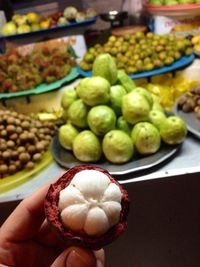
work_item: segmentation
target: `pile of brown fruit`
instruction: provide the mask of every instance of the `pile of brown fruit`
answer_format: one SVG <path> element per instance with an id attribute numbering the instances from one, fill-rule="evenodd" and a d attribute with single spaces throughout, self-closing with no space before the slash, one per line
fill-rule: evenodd
<path id="1" fill-rule="evenodd" d="M 29 170 L 34 168 L 35 164 L 41 161 L 43 156 L 44 152 L 48 150 L 51 141 L 56 129 L 55 123 L 45 121 L 43 122 L 31 116 L 20 114 L 14 111 L 8 110 L 0 110 L 0 179 L 10 175 L 14 174 L 19 171 L 25 169 Z"/>
<path id="2" fill-rule="evenodd" d="M 51 83 L 57 80 L 64 78 L 70 71 L 71 67 L 75 65 L 75 61 L 73 57 L 67 52 L 67 48 L 64 50 L 58 46 L 58 47 L 51 49 L 46 45 L 44 45 L 39 48 L 34 49 L 29 53 L 24 55 L 19 52 L 19 50 L 15 49 L 7 51 L 5 54 L 0 55 L 0 93 L 16 92 L 19 91 L 32 89 L 36 87 L 42 83 Z"/>
<path id="3" fill-rule="evenodd" d="M 180 98 L 178 100 L 178 105 L 183 111 L 187 113 L 188 112 L 195 112 L 198 119 L 200 119 L 200 86 L 192 88 L 191 89 L 189 94 L 182 94 Z"/>
<path id="4" fill-rule="evenodd" d="M 156 35 L 151 32 L 145 33 L 141 32 L 137 32 L 131 35 L 129 34 L 121 36 L 110 36 L 107 42 L 103 45 L 97 44 L 89 49 L 85 54 L 81 62 L 80 63 L 80 67 L 85 71 L 91 70 L 93 62 L 97 56 L 102 53 L 108 53 L 112 55 L 115 59 L 117 64 L 117 68 L 125 70 L 129 74 L 139 73 L 140 72 L 147 71 L 169 65 L 180 58 L 184 55 L 190 55 L 193 51 L 192 45 L 191 41 L 185 38 L 180 38 L 168 35 Z"/>

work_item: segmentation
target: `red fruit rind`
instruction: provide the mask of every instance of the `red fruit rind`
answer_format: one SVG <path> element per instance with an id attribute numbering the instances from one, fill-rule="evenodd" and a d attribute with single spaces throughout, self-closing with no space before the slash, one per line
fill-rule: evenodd
<path id="1" fill-rule="evenodd" d="M 52 184 L 49 189 L 46 196 L 45 201 L 45 212 L 47 220 L 59 236 L 65 242 L 67 246 L 77 246 L 97 250 L 101 248 L 110 243 L 119 237 L 125 230 L 127 226 L 127 217 L 129 209 L 129 203 L 128 194 L 126 190 L 110 175 L 108 171 L 102 168 L 94 166 L 77 166 L 70 169 L 59 178 L 56 183 Z M 84 231 L 80 232 L 74 232 L 70 229 L 65 227 L 62 223 L 60 217 L 60 212 L 58 206 L 59 199 L 59 195 L 60 191 L 68 186 L 76 173 L 86 169 L 99 171 L 103 173 L 108 176 L 112 183 L 115 183 L 120 189 L 122 193 L 121 208 L 120 219 L 118 223 L 107 231 L 106 233 L 98 237 L 94 237 L 87 235 Z"/>

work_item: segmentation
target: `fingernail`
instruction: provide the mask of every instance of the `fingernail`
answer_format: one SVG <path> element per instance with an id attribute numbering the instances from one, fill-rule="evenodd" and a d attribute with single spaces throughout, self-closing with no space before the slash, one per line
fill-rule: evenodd
<path id="1" fill-rule="evenodd" d="M 96 265 L 96 267 L 103 267 L 103 263 L 98 259 Z"/>
<path id="2" fill-rule="evenodd" d="M 96 267 L 96 259 L 94 255 L 91 251 L 82 249 L 80 248 L 74 248 L 68 255 L 68 256 L 66 260 L 66 267 Z"/>

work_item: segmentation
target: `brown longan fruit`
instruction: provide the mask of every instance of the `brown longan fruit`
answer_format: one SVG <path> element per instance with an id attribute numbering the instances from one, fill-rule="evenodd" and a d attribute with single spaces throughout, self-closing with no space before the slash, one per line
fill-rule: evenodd
<path id="1" fill-rule="evenodd" d="M 18 117 L 20 120 L 25 120 L 26 118 L 26 116 L 22 114 L 19 114 Z"/>
<path id="2" fill-rule="evenodd" d="M 28 135 L 24 132 L 20 134 L 19 137 L 20 141 L 23 142 L 27 141 L 28 137 Z"/>
<path id="3" fill-rule="evenodd" d="M 16 133 L 14 133 L 9 136 L 10 140 L 13 140 L 14 141 L 18 139 L 18 134 Z"/>
<path id="4" fill-rule="evenodd" d="M 0 174 L 4 174 L 8 172 L 8 166 L 5 164 L 1 164 L 0 167 Z"/>
<path id="5" fill-rule="evenodd" d="M 30 132 L 34 133 L 35 135 L 38 131 L 39 130 L 35 127 L 34 127 L 30 129 Z"/>
<path id="6" fill-rule="evenodd" d="M 30 160 L 30 156 L 29 153 L 25 152 L 23 152 L 19 154 L 19 159 L 22 163 L 26 163 Z"/>
<path id="7" fill-rule="evenodd" d="M 19 170 L 20 170 L 22 166 L 21 162 L 19 161 L 21 160 L 17 160 L 15 161 L 15 165 L 18 171 Z"/>
<path id="8" fill-rule="evenodd" d="M 1 143 L 0 146 L 0 151 L 2 151 L 2 152 L 6 150 L 7 148 L 7 146 L 6 141 L 5 143 Z"/>
<path id="9" fill-rule="evenodd" d="M 27 151 L 31 154 L 34 154 L 36 151 L 36 147 L 34 145 L 30 145 L 27 147 Z"/>
<path id="10" fill-rule="evenodd" d="M 46 140 L 43 140 L 41 141 L 44 146 L 45 150 L 49 145 L 50 141 Z"/>
<path id="11" fill-rule="evenodd" d="M 11 174 L 12 174 L 16 173 L 17 169 L 15 165 L 13 164 L 11 165 L 9 165 L 8 169 L 8 173 Z"/>
<path id="12" fill-rule="evenodd" d="M 13 125 L 14 123 L 15 125 L 15 118 L 11 117 L 8 117 L 7 120 L 7 124 Z"/>
<path id="13" fill-rule="evenodd" d="M 18 113 L 16 111 L 12 111 L 11 114 L 13 117 L 18 117 Z"/>
<path id="14" fill-rule="evenodd" d="M 42 127 L 42 123 L 38 121 L 36 121 L 35 126 L 37 128 L 41 128 Z"/>
<path id="15" fill-rule="evenodd" d="M 5 137 L 7 137 L 7 131 L 5 129 L 0 132 L 0 136 Z"/>
<path id="16" fill-rule="evenodd" d="M 31 161 L 27 162 L 27 164 L 25 166 L 26 169 L 29 170 L 33 169 L 35 165 L 34 164 L 32 161 Z"/>
<path id="17" fill-rule="evenodd" d="M 45 135 L 43 134 L 39 134 L 38 136 L 40 140 L 43 140 L 45 137 Z"/>
<path id="18" fill-rule="evenodd" d="M 20 126 L 21 124 L 21 120 L 17 118 L 15 120 L 15 125 Z"/>
<path id="19" fill-rule="evenodd" d="M 18 153 L 21 153 L 26 151 L 25 147 L 21 146 L 20 145 L 17 149 Z"/>
<path id="20" fill-rule="evenodd" d="M 42 142 L 40 142 L 36 144 L 36 148 L 38 152 L 40 152 L 44 150 L 44 144 L 43 146 Z"/>
<path id="21" fill-rule="evenodd" d="M 22 128 L 25 129 L 29 129 L 30 125 L 31 124 L 27 121 L 23 121 L 21 125 Z"/>
<path id="22" fill-rule="evenodd" d="M 18 157 L 18 153 L 19 155 L 18 151 L 11 151 L 11 158 L 13 159 L 17 159 Z"/>
<path id="23" fill-rule="evenodd" d="M 20 126 L 17 126 L 16 129 L 16 133 L 18 134 L 22 133 L 23 130 L 22 129 Z"/>
<path id="24" fill-rule="evenodd" d="M 33 155 L 33 161 L 37 162 L 41 160 L 42 156 L 41 153 L 37 153 Z"/>
<path id="25" fill-rule="evenodd" d="M 11 152 L 8 150 L 4 151 L 2 154 L 2 158 L 6 160 L 10 158 L 11 156 Z"/>
<path id="26" fill-rule="evenodd" d="M 45 135 L 45 140 L 50 141 L 52 140 L 52 137 L 49 135 Z"/>
<path id="27" fill-rule="evenodd" d="M 11 140 L 7 141 L 7 147 L 10 148 L 14 148 L 15 146 L 15 142 Z"/>
<path id="28" fill-rule="evenodd" d="M 40 128 L 39 131 L 40 134 L 44 134 L 45 132 L 44 128 Z"/>
<path id="29" fill-rule="evenodd" d="M 45 134 L 49 134 L 50 133 L 50 129 L 48 128 L 44 128 L 44 132 Z"/>
<path id="30" fill-rule="evenodd" d="M 10 134 L 15 132 L 16 128 L 14 125 L 9 124 L 9 126 L 8 124 L 6 128 L 7 132 L 8 133 Z"/>
<path id="31" fill-rule="evenodd" d="M 34 133 L 30 132 L 27 134 L 28 140 L 33 141 L 35 137 Z"/>

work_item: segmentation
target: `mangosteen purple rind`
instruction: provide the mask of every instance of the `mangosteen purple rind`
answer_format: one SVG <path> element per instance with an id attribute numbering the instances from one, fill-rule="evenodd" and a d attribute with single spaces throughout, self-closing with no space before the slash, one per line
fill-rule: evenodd
<path id="1" fill-rule="evenodd" d="M 127 191 L 110 175 L 108 171 L 102 168 L 94 166 L 77 166 L 70 169 L 59 178 L 55 183 L 51 185 L 48 191 L 46 196 L 44 205 L 46 218 L 52 228 L 58 235 L 66 244 L 68 246 L 77 246 L 95 250 L 97 250 L 107 245 L 116 239 L 124 232 L 127 227 L 127 217 L 129 210 L 129 200 Z M 83 170 L 94 170 L 102 172 L 109 177 L 112 183 L 115 183 L 119 187 L 122 194 L 121 205 L 121 210 L 119 222 L 108 230 L 105 234 L 97 237 L 87 235 L 84 231 L 75 232 L 68 228 L 64 226 L 61 221 L 59 208 L 58 207 L 59 197 L 60 191 L 68 186 L 75 175 L 75 174 Z"/>

